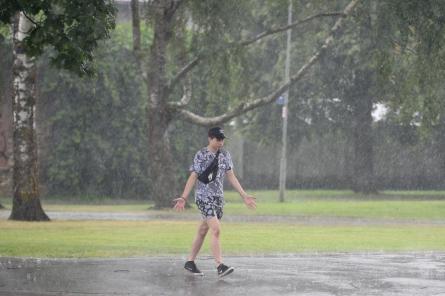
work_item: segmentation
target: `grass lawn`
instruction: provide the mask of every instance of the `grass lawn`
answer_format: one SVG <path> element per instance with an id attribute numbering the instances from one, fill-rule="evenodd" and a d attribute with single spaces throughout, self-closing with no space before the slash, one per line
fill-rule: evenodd
<path id="1" fill-rule="evenodd" d="M 290 190 L 287 195 L 286 203 L 277 203 L 277 191 L 263 191 L 251 192 L 257 199 L 258 206 L 256 211 L 248 210 L 242 202 L 238 194 L 230 191 L 226 192 L 225 197 L 226 202 L 225 213 L 229 215 L 286 216 L 354 217 L 359 218 L 372 218 L 431 220 L 445 220 L 445 191 L 388 191 L 376 196 L 363 196 L 355 194 L 350 191 L 308 190 Z M 153 205 L 149 202 L 137 201 L 94 200 L 80 204 L 66 203 L 60 200 L 42 198 L 43 207 L 47 211 L 70 212 L 127 212 L 166 213 L 179 216 L 171 209 L 160 211 L 148 210 Z M 10 209 L 12 200 L 2 198 L 0 203 Z M 192 208 L 187 212 L 198 213 L 192 199 L 191 202 Z"/>
<path id="2" fill-rule="evenodd" d="M 376 224 L 359 226 L 353 225 L 328 225 L 320 226 L 285 223 L 264 223 L 260 222 L 248 223 L 223 223 L 222 242 L 224 253 L 228 255 L 264 255 L 303 252 L 393 251 L 445 251 L 445 207 L 445 191 L 389 191 L 377 196 L 360 196 L 348 191 L 330 191 L 322 190 L 306 191 L 288 191 L 286 203 L 277 203 L 277 191 L 265 191 L 251 192 L 257 197 L 258 207 L 256 211 L 248 210 L 235 192 L 226 192 L 226 200 L 225 215 L 348 217 L 364 218 L 378 221 L 380 219 L 394 219 L 395 224 L 385 225 Z M 130 257 L 179 254 L 187 254 L 197 226 L 197 222 L 183 221 L 172 220 L 134 222 L 126 221 L 54 221 L 46 223 L 31 223 L 0 220 L 0 256 L 59 257 Z M 184 215 L 169 209 L 159 211 L 149 210 L 151 204 L 141 201 L 92 200 L 81 204 L 67 203 L 61 200 L 41 198 L 45 211 L 88 212 L 117 212 L 165 214 Z M 11 199 L 0 199 L 0 203 L 7 207 L 6 211 L 11 208 Z M 211 255 L 206 241 L 202 254 Z M 193 207 L 187 211 L 199 217 L 197 210 Z M 405 223 L 396 224 L 399 219 Z"/>
<path id="3" fill-rule="evenodd" d="M 15 256 L 65 258 L 112 257 L 134 257 L 158 255 L 187 254 L 197 226 L 197 222 L 181 221 L 154 221 L 134 222 L 112 221 L 55 221 L 47 223 L 33 223 L 6 221 L 0 221 L 0 256 Z M 286 254 L 300 252 L 338 252 L 361 251 L 445 251 L 445 226 L 393 226 L 313 226 L 278 223 L 224 223 L 222 230 L 222 244 L 225 255 L 263 255 Z M 202 255 L 210 255 L 208 240 L 203 247 Z"/>
<path id="4" fill-rule="evenodd" d="M 225 208 L 225 212 L 232 214 L 247 215 L 259 215 L 310 216 L 371 218 L 400 219 L 433 220 L 445 220 L 445 201 L 344 201 L 340 200 L 338 201 L 303 201 L 299 203 L 287 203 L 283 204 L 277 203 L 259 203 L 256 211 L 251 211 L 239 204 L 228 203 Z"/>
<path id="5" fill-rule="evenodd" d="M 263 216 L 303 216 L 336 217 L 376 218 L 399 219 L 434 220 L 445 220 L 445 201 L 384 201 L 380 200 L 376 201 L 361 201 L 327 200 L 329 201 L 318 200 L 308 201 L 282 203 L 264 202 L 258 201 L 257 209 L 254 211 L 247 209 L 244 204 L 232 202 L 228 201 L 225 206 L 225 214 L 230 215 Z M 45 211 L 70 212 L 117 212 L 140 213 L 164 214 L 181 215 L 181 213 L 175 213 L 172 209 L 159 211 L 149 210 L 150 204 L 139 203 L 141 204 L 121 205 L 78 205 L 44 204 Z M 194 206 L 186 212 L 199 214 L 195 205 L 191 205 Z"/>

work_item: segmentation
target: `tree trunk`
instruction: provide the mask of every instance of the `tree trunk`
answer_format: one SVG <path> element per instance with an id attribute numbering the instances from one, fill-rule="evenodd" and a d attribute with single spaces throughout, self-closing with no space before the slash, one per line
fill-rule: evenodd
<path id="1" fill-rule="evenodd" d="M 39 197 L 39 188 L 37 161 L 37 152 L 34 117 L 35 111 L 36 91 L 35 87 L 36 79 L 36 70 L 34 59 L 30 58 L 24 53 L 23 46 L 23 41 L 31 27 L 32 23 L 21 13 L 18 17 L 18 22 L 15 22 L 13 46 L 14 57 L 13 74 L 13 154 L 14 161 L 13 170 L 13 207 L 9 219 L 13 220 L 36 221 L 49 221 L 48 217 L 42 209 Z"/>
<path id="2" fill-rule="evenodd" d="M 148 73 L 148 78 L 149 102 L 147 115 L 148 117 L 148 143 L 149 175 L 151 182 L 151 187 L 152 199 L 155 203 L 155 208 L 171 207 L 171 201 L 178 192 L 178 187 L 173 156 L 170 146 L 168 130 L 173 118 L 173 111 L 168 109 L 167 100 L 168 100 L 166 66 L 167 46 L 171 38 L 173 29 L 172 18 L 174 12 L 173 8 L 172 1 L 160 1 L 153 3 L 154 27 L 154 32 L 153 43 L 150 50 L 150 61 Z"/>
<path id="3" fill-rule="evenodd" d="M 133 49 L 135 53 L 139 52 L 141 48 L 140 27 L 139 6 L 139 0 L 131 0 L 132 23 L 133 43 Z"/>
<path id="4" fill-rule="evenodd" d="M 445 120 L 442 120 L 436 128 L 435 131 L 433 138 L 433 148 L 434 153 L 436 156 L 439 163 L 438 166 L 439 166 L 439 170 L 438 179 L 443 181 L 438 185 L 442 187 L 445 185 Z"/>
<path id="5" fill-rule="evenodd" d="M 169 122 L 168 115 L 164 112 L 158 109 L 149 110 L 149 121 L 148 149 L 149 157 L 149 175 L 151 182 L 150 186 L 152 195 L 151 197 L 155 203 L 155 208 L 163 208 L 172 206 L 171 202 L 175 195 L 179 194 L 179 189 L 176 169 L 169 141 Z"/>
<path id="6" fill-rule="evenodd" d="M 0 80 L 0 193 L 3 195 L 7 195 L 9 190 L 6 190 L 5 185 L 9 183 L 9 172 L 10 170 L 8 166 L 9 161 L 8 148 L 8 139 L 7 132 L 8 126 L 7 122 L 3 118 L 3 114 L 4 110 L 3 109 L 5 105 L 3 102 L 3 93 L 1 92 L 2 82 Z M 0 203 L 0 209 L 4 209 L 3 205 Z M 0 53 L 1 55 L 1 50 Z"/>
<path id="7" fill-rule="evenodd" d="M 352 137 L 354 153 L 353 164 L 353 184 L 352 189 L 356 192 L 360 192 L 366 194 L 377 193 L 374 172 L 374 145 L 372 125 L 373 122 L 372 113 L 374 98 L 373 88 L 376 82 L 375 76 L 376 71 L 368 59 L 373 57 L 368 53 L 373 52 L 376 48 L 376 41 L 372 32 L 372 28 L 371 11 L 376 8 L 369 2 L 365 2 L 362 7 L 363 11 L 362 21 L 359 25 L 359 39 L 363 52 L 360 56 L 361 63 L 355 73 L 352 102 L 353 118 L 353 124 Z"/>
<path id="8" fill-rule="evenodd" d="M 353 120 L 352 139 L 354 152 L 353 163 L 353 178 L 352 189 L 356 192 L 368 194 L 377 192 L 375 184 L 374 173 L 374 156 L 372 126 L 372 113 L 373 101 L 371 91 L 371 71 L 358 71 L 356 74 L 355 84 L 354 88 L 356 89 L 353 110 Z"/>
<path id="9" fill-rule="evenodd" d="M 9 117 L 10 108 L 9 99 L 9 95 L 7 89 L 10 89 L 10 78 L 10 72 L 4 70 L 10 68 L 9 59 L 10 54 L 12 57 L 12 52 L 5 43 L 5 39 L 0 36 L 0 55 L 3 69 L 0 72 L 0 193 L 3 195 L 8 195 L 7 185 L 10 178 L 9 175 L 10 150 L 9 135 L 8 131 L 10 130 Z M 0 209 L 4 209 L 3 205 L 0 204 Z M 4 99 L 8 96 L 8 100 Z"/>

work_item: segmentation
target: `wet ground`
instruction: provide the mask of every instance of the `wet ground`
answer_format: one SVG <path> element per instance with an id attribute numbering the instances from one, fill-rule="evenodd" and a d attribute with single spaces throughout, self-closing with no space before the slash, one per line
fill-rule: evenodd
<path id="1" fill-rule="evenodd" d="M 218 278 L 211 258 L 201 258 L 196 262 L 206 276 L 198 277 L 187 274 L 183 269 L 184 257 L 169 257 L 98 260 L 53 259 L 49 260 L 9 258 L 0 258 L 0 295 L 70 295 L 202 295 L 208 296 L 265 295 L 318 295 L 322 296 L 335 295 L 405 295 L 445 296 L 445 253 L 413 253 L 399 254 L 377 253 L 304 254 L 284 257 L 225 257 L 226 263 L 235 266 L 235 272 L 223 279 Z"/>

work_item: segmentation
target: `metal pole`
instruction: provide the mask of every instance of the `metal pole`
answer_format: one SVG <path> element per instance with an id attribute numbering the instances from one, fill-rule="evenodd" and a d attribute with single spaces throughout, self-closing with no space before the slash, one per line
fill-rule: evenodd
<path id="1" fill-rule="evenodd" d="M 284 103 L 282 111 L 283 122 L 282 135 L 282 149 L 280 165 L 279 191 L 279 201 L 284 203 L 285 197 L 286 183 L 287 161 L 287 140 L 288 118 L 288 106 L 289 90 L 284 93 Z M 290 57 L 291 39 L 291 35 L 292 31 L 290 28 L 287 32 L 286 60 L 285 61 L 285 82 L 289 82 L 290 70 Z M 288 24 L 292 24 L 292 0 L 289 0 L 288 13 Z"/>

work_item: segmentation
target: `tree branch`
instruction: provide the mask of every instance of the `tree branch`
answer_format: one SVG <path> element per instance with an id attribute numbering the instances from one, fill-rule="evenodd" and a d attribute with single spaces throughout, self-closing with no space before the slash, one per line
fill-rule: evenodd
<path id="1" fill-rule="evenodd" d="M 285 83 L 268 96 L 245 102 L 239 104 L 231 110 L 221 115 L 213 117 L 204 117 L 187 110 L 179 109 L 178 111 L 185 120 L 198 125 L 207 126 L 222 124 L 238 116 L 256 108 L 273 102 L 293 85 L 303 77 L 314 63 L 319 60 L 321 56 L 332 43 L 342 24 L 345 17 L 349 16 L 359 0 L 352 0 L 346 7 L 343 12 L 343 17 L 338 19 L 331 29 L 329 34 L 323 44 L 315 54 L 299 69 L 297 73 L 290 78 L 288 82 Z"/>
<path id="2" fill-rule="evenodd" d="M 173 2 L 172 13 L 174 14 L 176 11 L 186 0 L 174 0 Z"/>
<path id="3" fill-rule="evenodd" d="M 21 11 L 26 18 L 37 27 L 39 27 L 39 24 L 26 14 L 25 11 Z"/>
<path id="4" fill-rule="evenodd" d="M 321 13 L 310 16 L 302 20 L 296 21 L 288 25 L 268 30 L 261 33 L 252 38 L 238 43 L 238 44 L 242 46 L 246 46 L 256 42 L 257 41 L 261 39 L 270 35 L 289 30 L 294 28 L 305 23 L 309 22 L 309 21 L 319 17 L 334 16 L 339 16 L 344 17 L 346 16 L 344 12 L 328 12 L 324 13 Z"/>
<path id="5" fill-rule="evenodd" d="M 176 109 L 185 107 L 190 102 L 192 95 L 191 85 L 191 81 L 188 81 L 183 87 L 183 96 L 179 102 L 169 102 L 169 107 Z"/>
<path id="6" fill-rule="evenodd" d="M 228 43 L 226 49 L 237 46 L 247 46 L 254 43 L 259 40 L 268 36 L 285 31 L 291 29 L 308 22 L 319 17 L 336 16 L 346 17 L 345 12 L 326 12 L 324 13 L 319 13 L 308 17 L 302 20 L 296 21 L 293 23 L 285 26 L 272 29 L 263 32 L 259 34 L 252 38 L 239 42 L 232 42 Z M 204 58 L 204 56 L 200 55 L 193 59 L 190 63 L 183 67 L 175 76 L 168 85 L 167 89 L 172 90 L 174 86 Z M 206 56 L 211 56 L 210 54 Z"/>
<path id="7" fill-rule="evenodd" d="M 199 56 L 197 57 L 196 57 L 188 64 L 182 68 L 170 82 L 167 88 L 169 91 L 172 90 L 175 85 L 190 71 L 198 64 L 202 57 L 203 56 Z"/>

